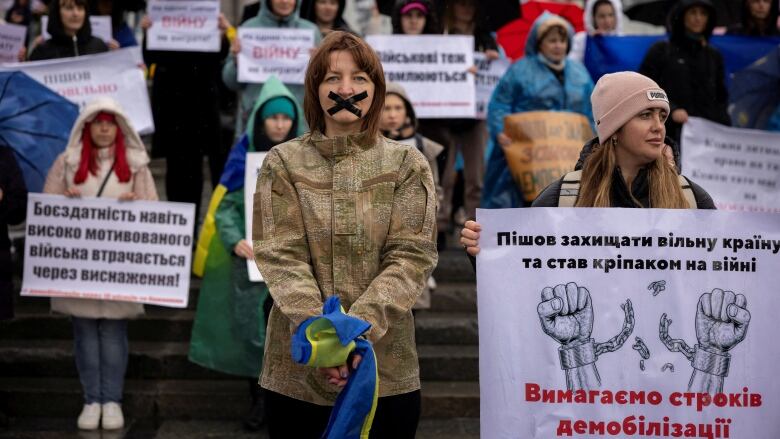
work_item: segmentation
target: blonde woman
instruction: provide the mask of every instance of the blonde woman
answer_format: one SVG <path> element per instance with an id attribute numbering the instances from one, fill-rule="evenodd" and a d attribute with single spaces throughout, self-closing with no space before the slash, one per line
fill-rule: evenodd
<path id="1" fill-rule="evenodd" d="M 684 208 L 715 209 L 713 200 L 705 190 L 677 172 L 673 158 L 669 156 L 673 143 L 666 135 L 665 122 L 669 115 L 669 102 L 665 92 L 653 80 L 635 72 L 620 72 L 602 76 L 591 95 L 591 100 L 598 137 L 587 144 L 580 156 L 581 170 L 570 173 L 548 186 L 533 203 L 531 207 L 611 207 L 634 208 Z M 468 221 L 461 233 L 461 243 L 470 256 L 477 256 L 480 225 L 473 221 Z"/>

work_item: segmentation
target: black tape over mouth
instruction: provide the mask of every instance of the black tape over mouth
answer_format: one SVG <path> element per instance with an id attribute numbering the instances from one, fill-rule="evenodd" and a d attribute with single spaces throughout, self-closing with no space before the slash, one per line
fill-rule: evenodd
<path id="1" fill-rule="evenodd" d="M 336 103 L 335 105 L 327 110 L 328 114 L 332 116 L 336 113 L 342 110 L 347 110 L 359 118 L 362 116 L 362 110 L 353 104 L 369 97 L 368 96 L 367 90 L 345 99 L 332 91 L 327 96 Z"/>

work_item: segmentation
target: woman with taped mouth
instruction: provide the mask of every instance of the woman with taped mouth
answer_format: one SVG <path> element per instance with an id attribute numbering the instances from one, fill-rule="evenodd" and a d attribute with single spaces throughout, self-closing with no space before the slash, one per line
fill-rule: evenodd
<path id="1" fill-rule="evenodd" d="M 669 115 L 669 101 L 665 92 L 652 79 L 634 72 L 619 72 L 602 76 L 594 88 L 591 99 L 598 136 L 584 146 L 574 172 L 567 173 L 558 181 L 551 183 L 533 202 L 532 207 L 618 207 L 622 208 L 715 209 L 712 198 L 704 189 L 678 173 L 673 154 L 673 140 L 666 136 L 665 122 Z M 479 240 L 480 224 L 469 220 L 462 231 L 460 240 L 469 255 L 473 257 L 479 253 Z"/>
<path id="2" fill-rule="evenodd" d="M 304 113 L 311 132 L 270 149 L 258 177 L 254 203 L 253 242 L 254 257 L 274 300 L 267 331 L 265 357 L 260 385 L 267 390 L 266 411 L 271 438 L 319 438 L 326 428 L 333 403 L 350 378 L 350 372 L 359 366 L 361 358 L 355 355 L 341 366 L 321 370 L 296 364 L 290 354 L 291 336 L 306 319 L 320 315 L 326 298 L 337 295 L 347 314 L 372 324 L 363 336 L 373 344 L 378 368 L 379 397 L 370 438 L 414 438 L 420 412 L 420 381 L 411 310 L 438 258 L 435 245 L 436 225 L 436 190 L 427 160 L 416 148 L 384 138 L 378 132 L 386 91 L 384 76 L 378 56 L 363 40 L 349 33 L 334 30 L 311 57 L 305 81 Z"/>

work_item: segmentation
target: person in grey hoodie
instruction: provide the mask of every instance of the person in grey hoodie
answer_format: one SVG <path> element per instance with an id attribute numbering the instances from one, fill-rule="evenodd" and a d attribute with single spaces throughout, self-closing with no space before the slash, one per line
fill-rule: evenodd
<path id="1" fill-rule="evenodd" d="M 318 28 L 314 23 L 299 17 L 300 2 L 296 0 L 261 0 L 257 16 L 243 23 L 239 28 L 274 28 L 297 29 L 312 29 L 314 33 L 315 44 L 318 45 L 322 37 Z M 244 133 L 247 119 L 262 88 L 263 83 L 246 83 L 238 81 L 237 56 L 241 49 L 240 41 L 237 37 L 232 43 L 230 55 L 223 66 L 222 75 L 223 82 L 229 89 L 241 92 L 240 106 L 236 126 L 236 133 Z M 298 102 L 303 102 L 304 89 L 302 84 L 285 84 L 293 94 Z"/>

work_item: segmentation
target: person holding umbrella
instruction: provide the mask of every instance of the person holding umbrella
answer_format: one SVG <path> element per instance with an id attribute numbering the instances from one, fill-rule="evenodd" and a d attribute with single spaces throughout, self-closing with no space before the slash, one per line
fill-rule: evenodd
<path id="1" fill-rule="evenodd" d="M 71 197 L 91 196 L 126 200 L 158 200 L 155 184 L 148 166 L 149 159 L 143 143 L 119 104 L 109 98 L 101 98 L 90 103 L 82 111 L 73 127 L 68 145 L 50 169 L 43 192 Z M 52 311 L 71 316 L 74 333 L 74 353 L 85 402 L 77 423 L 79 429 L 94 430 L 101 424 L 103 429 L 120 429 L 125 425 L 121 406 L 125 372 L 128 360 L 127 320 L 142 315 L 144 311 L 143 304 L 95 299 L 51 298 Z"/>

